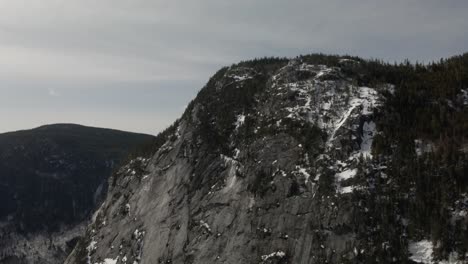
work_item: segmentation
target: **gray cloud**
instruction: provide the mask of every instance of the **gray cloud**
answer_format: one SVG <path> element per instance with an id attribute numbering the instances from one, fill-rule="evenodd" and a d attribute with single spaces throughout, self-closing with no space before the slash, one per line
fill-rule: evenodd
<path id="1" fill-rule="evenodd" d="M 0 2 L 0 94 L 0 110 L 10 115 L 1 115 L 0 131 L 32 127 L 40 122 L 76 122 L 151 133 L 156 133 L 178 116 L 188 102 L 219 67 L 244 59 L 266 56 L 294 56 L 305 53 L 319 52 L 339 54 L 349 54 L 395 61 L 400 61 L 406 58 L 425 62 L 465 52 L 468 42 L 468 23 L 465 17 L 468 10 L 468 2 L 461 0 L 438 1 L 434 0 L 395 1 L 375 0 L 329 0 L 325 1 L 301 0 L 245 0 L 231 1 L 209 0 L 173 1 L 151 0 L 68 0 L 6 0 Z M 113 118 L 111 112 L 119 112 L 121 119 Z"/>

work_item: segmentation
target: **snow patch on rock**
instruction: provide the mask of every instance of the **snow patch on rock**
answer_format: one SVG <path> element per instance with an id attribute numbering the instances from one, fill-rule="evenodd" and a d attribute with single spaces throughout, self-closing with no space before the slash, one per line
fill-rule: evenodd
<path id="1" fill-rule="evenodd" d="M 408 247 L 410 255 L 410 259 L 418 263 L 429 264 L 433 264 L 437 263 L 442 264 L 461 264 L 466 262 L 458 260 L 458 254 L 455 252 L 450 253 L 448 259 L 439 261 L 435 261 L 432 256 L 434 250 L 434 246 L 432 242 L 428 240 L 423 240 L 419 241 L 410 241 Z"/>
<path id="2" fill-rule="evenodd" d="M 433 246 L 432 242 L 431 242 L 427 240 L 422 240 L 420 241 L 414 242 L 414 241 L 409 243 L 409 247 L 408 249 L 410 253 L 410 259 L 419 263 L 429 264 L 432 263 Z"/>
<path id="3" fill-rule="evenodd" d="M 356 175 L 357 171 L 357 169 L 348 169 L 336 174 L 335 176 L 337 184 L 337 190 L 338 192 L 343 194 L 346 193 L 352 193 L 355 187 L 353 186 L 342 186 L 342 182 L 352 178 Z"/>
<path id="4" fill-rule="evenodd" d="M 235 124 L 235 130 L 237 130 L 245 123 L 245 119 L 247 117 L 243 114 L 241 114 L 237 116 Z"/>
<path id="5" fill-rule="evenodd" d="M 357 172 L 357 169 L 349 169 L 336 174 L 336 177 L 338 181 L 346 180 L 351 178 L 355 176 Z"/>
<path id="6" fill-rule="evenodd" d="M 108 258 L 104 259 L 104 261 L 100 264 L 115 264 L 117 263 L 119 258 L 118 257 L 115 259 Z"/>
<path id="7" fill-rule="evenodd" d="M 368 157 L 372 159 L 371 150 L 373 139 L 376 133 L 376 124 L 372 121 L 367 122 L 367 120 L 363 125 L 363 129 L 360 147 L 360 155 L 361 153 L 364 157 Z"/>
<path id="8" fill-rule="evenodd" d="M 261 256 L 262 261 L 265 261 L 273 258 L 277 258 L 281 259 L 285 257 L 286 255 L 286 253 L 282 251 L 277 251 L 275 252 L 274 252 L 270 254 Z"/>

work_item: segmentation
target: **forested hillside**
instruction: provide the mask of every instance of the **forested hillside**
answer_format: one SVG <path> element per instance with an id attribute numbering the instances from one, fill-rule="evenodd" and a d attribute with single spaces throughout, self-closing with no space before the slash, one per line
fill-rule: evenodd
<path id="1" fill-rule="evenodd" d="M 109 177 L 114 169 L 125 160 L 129 152 L 140 148 L 153 140 L 153 136 L 107 129 L 95 128 L 69 124 L 46 125 L 35 129 L 0 134 L 0 263 L 11 261 L 21 263 L 60 263 L 80 236 L 91 215 L 106 195 Z"/>

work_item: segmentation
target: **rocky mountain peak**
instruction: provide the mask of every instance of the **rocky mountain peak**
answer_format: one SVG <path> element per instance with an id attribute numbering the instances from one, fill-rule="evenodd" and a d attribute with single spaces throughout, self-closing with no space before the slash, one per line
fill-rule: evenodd
<path id="1" fill-rule="evenodd" d="M 115 186 L 111 188 L 108 198 L 99 211 L 80 253 L 71 257 L 70 262 L 77 258 L 87 259 L 91 262 L 148 263 L 246 263 L 271 262 L 309 263 L 310 259 L 346 258 L 353 256 L 356 245 L 355 234 L 344 226 L 351 225 L 349 196 L 359 183 L 350 184 L 356 174 L 360 156 L 371 158 L 370 147 L 373 136 L 376 132 L 372 119 L 373 110 L 379 105 L 380 96 L 378 90 L 386 87 L 371 88 L 359 86 L 338 67 L 308 63 L 299 58 L 287 61 L 276 61 L 271 66 L 268 62 L 261 66 L 235 65 L 220 71 L 199 94 L 177 125 L 177 129 L 153 157 L 134 160 L 116 174 Z"/>
<path id="2" fill-rule="evenodd" d="M 160 135 L 160 142 L 154 155 L 133 160 L 114 175 L 108 197 L 97 213 L 86 235 L 66 263 L 369 263 L 376 261 L 402 263 L 408 261 L 415 244 L 409 245 L 408 220 L 399 205 L 411 202 L 410 189 L 402 189 L 401 179 L 389 177 L 395 174 L 393 154 L 384 155 L 372 146 L 385 146 L 389 153 L 398 148 L 396 139 L 386 146 L 383 139 L 390 133 L 378 130 L 383 115 L 390 115 L 383 107 L 396 97 L 392 73 L 383 79 L 378 74 L 378 63 L 373 64 L 357 58 L 315 55 L 290 59 L 266 59 L 243 62 L 220 70 L 209 81 L 179 120 L 169 129 Z M 373 71 L 374 78 L 365 75 Z M 401 197 L 393 194 L 402 190 Z"/>

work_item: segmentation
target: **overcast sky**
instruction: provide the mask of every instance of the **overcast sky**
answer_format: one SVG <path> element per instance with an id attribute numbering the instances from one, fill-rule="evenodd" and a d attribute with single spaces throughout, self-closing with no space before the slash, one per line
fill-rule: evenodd
<path id="1" fill-rule="evenodd" d="M 221 67 L 245 59 L 267 56 L 295 56 L 301 54 L 318 52 L 356 55 L 368 58 L 380 58 L 390 61 L 400 61 L 405 58 L 426 62 L 468 51 L 468 0 L 341 0 L 238 0 L 234 1 L 218 0 L 0 0 L 0 132 L 29 128 L 52 123 L 75 123 L 155 134 L 175 120 L 212 74 Z"/>

